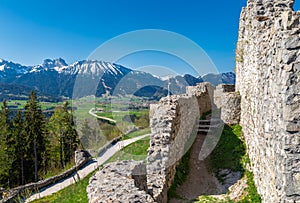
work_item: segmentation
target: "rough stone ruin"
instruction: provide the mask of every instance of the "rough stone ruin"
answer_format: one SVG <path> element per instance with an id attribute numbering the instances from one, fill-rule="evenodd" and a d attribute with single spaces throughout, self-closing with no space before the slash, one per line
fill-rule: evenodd
<path id="1" fill-rule="evenodd" d="M 236 66 L 237 82 L 236 86 L 221 85 L 216 88 L 207 83 L 202 83 L 195 87 L 188 87 L 186 95 L 176 95 L 164 98 L 156 105 L 152 105 L 150 110 L 151 124 L 150 148 L 148 149 L 147 166 L 134 162 L 115 163 L 107 166 L 92 177 L 88 188 L 89 196 L 89 202 L 102 202 L 99 200 L 108 200 L 108 202 L 116 202 L 122 197 L 125 203 L 131 198 L 137 202 L 156 202 L 163 203 L 167 202 L 167 192 L 174 178 L 176 167 L 185 151 L 191 146 L 194 140 L 196 123 L 202 113 L 212 109 L 226 124 L 235 124 L 240 123 L 242 126 L 256 186 L 263 202 L 283 202 L 300 203 L 300 197 L 300 45 L 300 12 L 293 12 L 294 0 L 248 0 L 247 7 L 243 8 L 240 19 L 239 38 L 236 53 Z M 134 176 L 132 172 L 136 165 L 143 168 L 145 174 Z M 122 172 L 124 166 L 129 166 L 130 171 Z"/>
<path id="2" fill-rule="evenodd" d="M 237 79 L 236 90 L 241 94 L 241 122 L 254 174 L 254 178 L 259 194 L 262 196 L 263 202 L 300 202 L 300 12 L 294 12 L 293 9 L 294 0 L 248 0 L 247 7 L 242 10 L 240 21 L 239 38 L 236 53 L 236 59 L 237 63 L 236 68 Z"/>
<path id="3" fill-rule="evenodd" d="M 197 125 L 201 114 L 210 110 L 212 106 L 214 87 L 208 83 L 203 83 L 196 86 L 187 88 L 187 94 L 183 95 L 175 95 L 168 97 L 162 98 L 159 103 L 155 105 L 151 105 L 150 112 L 150 124 L 152 132 L 150 136 L 150 148 L 148 149 L 147 166 L 139 162 L 131 161 L 113 163 L 106 166 L 98 172 L 90 179 L 90 183 L 87 190 L 90 203 L 110 201 L 113 202 L 156 202 L 163 203 L 167 202 L 167 193 L 172 183 L 176 171 L 176 167 L 184 153 L 189 149 L 193 142 L 197 133 Z M 135 170 L 138 165 L 139 170 Z"/>
<path id="4" fill-rule="evenodd" d="M 241 98 L 240 94 L 237 92 L 235 92 L 235 85 L 229 85 L 221 84 L 216 87 L 214 94 L 214 105 L 215 103 L 217 109 L 221 109 L 220 116 L 221 119 L 224 123 L 229 124 L 239 124 L 240 120 L 241 108 L 240 109 Z"/>
<path id="5" fill-rule="evenodd" d="M 176 171 L 176 167 L 184 153 L 189 149 L 193 142 L 197 133 L 196 127 L 201 114 L 210 110 L 212 105 L 214 87 L 207 83 L 202 83 L 195 87 L 187 87 L 187 95 L 177 95 L 164 98 L 156 105 L 151 105 L 150 112 L 150 124 L 152 133 L 150 137 L 150 148 L 148 149 L 147 166 L 147 178 L 148 187 L 152 194 L 156 202 L 167 202 L 167 193 L 173 181 Z"/>
<path id="6" fill-rule="evenodd" d="M 124 161 L 122 162 L 110 163 L 105 166 L 90 179 L 90 182 L 87 188 L 88 197 L 90 203 L 107 202 L 132 202 L 141 203 L 150 202 L 148 203 L 154 202 L 153 198 L 147 193 L 146 166 L 142 162 L 132 161 Z"/>
<path id="7" fill-rule="evenodd" d="M 226 102 L 221 102 L 222 115 L 228 123 L 236 123 L 239 118 L 234 117 L 229 109 L 230 108 L 239 110 L 239 101 L 240 96 L 234 92 L 234 86 L 218 86 L 216 92 L 214 86 L 208 83 L 202 83 L 192 87 L 187 87 L 187 93 L 183 95 L 175 95 L 168 97 L 162 98 L 158 104 L 151 105 L 150 110 L 150 123 L 151 129 L 150 142 L 150 146 L 148 150 L 147 164 L 146 166 L 140 162 L 130 161 L 111 163 L 98 172 L 90 179 L 90 183 L 87 190 L 90 203 L 110 201 L 113 202 L 154 202 L 163 203 L 167 202 L 167 193 L 173 181 L 176 171 L 176 167 L 179 163 L 182 157 L 194 142 L 197 132 L 199 119 L 202 114 L 211 110 L 217 106 L 214 103 L 214 98 L 220 100 L 228 98 Z M 218 112 L 215 116 L 220 116 Z"/>
<path id="8" fill-rule="evenodd" d="M 91 155 L 88 151 L 84 150 L 78 150 L 76 151 L 75 152 L 75 165 L 79 165 L 80 163 L 85 161 L 90 158 L 91 158 Z"/>

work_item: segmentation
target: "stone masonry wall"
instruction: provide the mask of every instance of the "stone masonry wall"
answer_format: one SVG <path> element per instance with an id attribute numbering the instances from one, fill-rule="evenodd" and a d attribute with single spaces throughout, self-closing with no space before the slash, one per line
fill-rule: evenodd
<path id="1" fill-rule="evenodd" d="M 151 105 L 150 110 L 150 124 L 152 133 L 150 137 L 150 146 L 147 159 L 148 163 L 147 168 L 147 174 L 148 188 L 153 197 L 156 202 L 163 203 L 167 202 L 167 192 L 173 181 L 177 166 L 181 158 L 189 148 L 193 142 L 196 135 L 196 127 L 201 114 L 211 109 L 213 88 L 209 83 L 202 83 L 195 87 L 187 87 L 187 95 L 176 95 L 164 98 L 160 100 L 159 104 Z"/>
<path id="2" fill-rule="evenodd" d="M 187 87 L 187 94 L 183 95 L 178 95 L 162 98 L 159 103 L 155 105 L 151 105 L 150 112 L 150 124 L 151 128 L 150 143 L 150 148 L 148 149 L 147 168 L 142 162 L 130 161 L 111 163 L 105 166 L 91 178 L 87 188 L 88 198 L 90 203 L 103 202 L 151 202 L 166 203 L 168 191 L 173 181 L 176 171 L 176 167 L 183 156 L 193 143 L 197 132 L 198 122 L 201 114 L 208 111 L 212 108 L 212 103 L 214 87 L 208 83 L 202 83 L 194 87 Z"/>
<path id="3" fill-rule="evenodd" d="M 254 175 L 254 179 L 259 192 L 262 196 L 263 202 L 300 202 L 300 12 L 293 12 L 294 0 L 248 0 L 247 7 L 242 10 L 240 21 L 239 38 L 236 53 L 237 90 L 241 95 L 241 123 L 245 137 Z"/>
<path id="4" fill-rule="evenodd" d="M 237 92 L 235 92 L 235 85 L 226 85 L 222 84 L 217 86 L 215 91 L 214 92 L 214 103 L 219 110 L 220 110 L 221 116 L 220 116 L 222 121 L 227 124 L 238 124 L 240 121 L 241 105 L 240 107 L 241 98 L 240 94 Z"/>
<path id="5" fill-rule="evenodd" d="M 151 105 L 150 112 L 150 124 L 151 128 L 150 143 L 150 148 L 148 149 L 147 168 L 142 162 L 130 161 L 117 162 L 106 165 L 98 172 L 90 178 L 89 184 L 87 188 L 88 198 L 90 203 L 103 202 L 151 202 L 166 203 L 168 191 L 173 181 L 176 171 L 176 167 L 183 156 L 193 143 L 197 132 L 198 122 L 201 114 L 208 111 L 212 108 L 212 103 L 214 87 L 208 83 L 202 83 L 194 87 L 187 87 L 187 94 L 183 95 L 178 95 L 162 98 L 159 103 L 155 105 Z"/>

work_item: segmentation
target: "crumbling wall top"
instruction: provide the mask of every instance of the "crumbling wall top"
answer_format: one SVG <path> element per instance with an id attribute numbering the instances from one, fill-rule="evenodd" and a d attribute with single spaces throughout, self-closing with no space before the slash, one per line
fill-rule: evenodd
<path id="1" fill-rule="evenodd" d="M 295 0 L 248 0 L 247 5 L 247 7 L 253 10 L 257 16 L 262 16 L 269 15 L 275 12 L 290 11 L 294 10 L 293 9 Z"/>

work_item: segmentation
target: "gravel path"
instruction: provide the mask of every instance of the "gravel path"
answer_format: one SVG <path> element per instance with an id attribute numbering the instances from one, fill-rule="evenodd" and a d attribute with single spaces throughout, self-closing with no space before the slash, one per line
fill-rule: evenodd
<path id="1" fill-rule="evenodd" d="M 223 193 L 223 187 L 219 182 L 208 170 L 208 165 L 207 160 L 201 161 L 198 158 L 199 154 L 205 138 L 205 135 L 200 134 L 196 138 L 194 143 L 192 147 L 190 158 L 190 172 L 186 180 L 181 186 L 177 187 L 176 193 L 183 199 L 171 199 L 169 203 L 177 203 L 190 202 L 197 198 L 201 195 L 217 195 Z"/>
<path id="2" fill-rule="evenodd" d="M 77 174 L 61 181 L 52 185 L 51 185 L 37 193 L 27 198 L 25 202 L 27 203 L 32 201 L 43 197 L 48 196 L 61 190 L 67 187 L 72 184 L 73 184 L 80 179 L 82 179 L 92 172 L 100 165 L 104 163 L 117 152 L 126 146 L 146 137 L 150 135 L 148 134 L 126 140 L 122 141 L 120 141 L 116 144 L 112 146 L 101 156 L 96 159 L 94 159 L 94 162 L 92 162 L 87 165 L 79 170 Z"/>

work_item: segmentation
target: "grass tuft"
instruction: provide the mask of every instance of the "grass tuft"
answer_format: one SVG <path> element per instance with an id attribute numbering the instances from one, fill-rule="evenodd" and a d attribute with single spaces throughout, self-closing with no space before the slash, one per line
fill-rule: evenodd
<path id="1" fill-rule="evenodd" d="M 229 169 L 233 171 L 239 171 L 243 173 L 244 171 L 243 160 L 245 159 L 246 153 L 246 147 L 245 145 L 240 138 L 242 130 L 241 126 L 237 125 L 231 126 L 225 125 L 220 139 L 216 147 L 213 151 L 209 157 L 209 162 L 211 171 L 215 173 L 218 179 L 222 182 L 222 178 L 219 174 L 219 171 L 223 169 Z"/>
<path id="2" fill-rule="evenodd" d="M 247 183 L 248 187 L 245 189 L 247 193 L 247 195 L 241 200 L 237 203 L 248 203 L 252 202 L 255 203 L 259 203 L 261 202 L 261 198 L 259 194 L 257 193 L 257 189 L 254 182 L 253 177 L 253 173 L 249 171 L 246 170 L 245 173 L 246 178 L 247 176 Z"/>
<path id="3" fill-rule="evenodd" d="M 182 158 L 179 165 L 176 168 L 176 172 L 173 183 L 172 184 L 168 192 L 168 199 L 176 198 L 178 199 L 182 199 L 176 192 L 177 187 L 183 184 L 186 180 L 188 176 L 190 169 L 189 161 L 190 159 L 190 155 L 191 151 L 189 150 Z"/>
<path id="4" fill-rule="evenodd" d="M 205 112 L 201 115 L 200 120 L 206 120 L 208 115 L 209 115 L 213 112 L 211 110 L 206 112 Z"/>
<path id="5" fill-rule="evenodd" d="M 231 126 L 225 125 L 220 139 L 216 147 L 212 153 L 209 157 L 209 160 L 211 171 L 215 173 L 217 177 L 221 182 L 224 181 L 222 176 L 218 172 L 223 169 L 229 169 L 233 171 L 237 171 L 242 172 L 247 179 L 247 184 L 248 186 L 245 190 L 246 194 L 238 203 L 261 203 L 261 198 L 257 191 L 253 178 L 253 174 L 246 169 L 246 165 L 250 164 L 250 161 L 246 151 L 246 146 L 242 139 L 242 129 L 240 125 L 235 125 Z M 213 203 L 217 202 L 228 203 L 234 202 L 228 198 L 224 200 L 220 200 L 214 197 L 210 196 L 200 196 L 197 202 L 201 202 Z"/>

